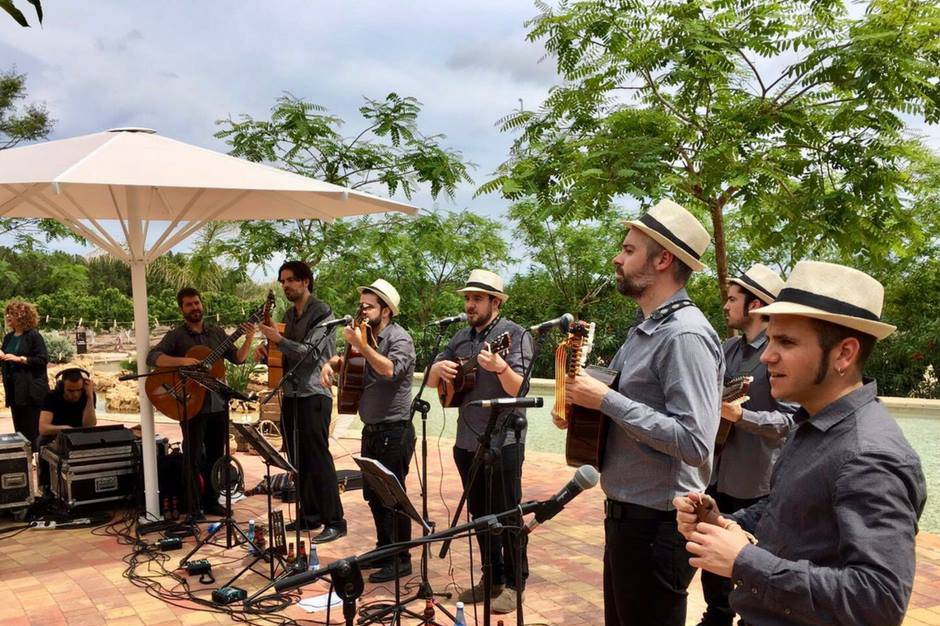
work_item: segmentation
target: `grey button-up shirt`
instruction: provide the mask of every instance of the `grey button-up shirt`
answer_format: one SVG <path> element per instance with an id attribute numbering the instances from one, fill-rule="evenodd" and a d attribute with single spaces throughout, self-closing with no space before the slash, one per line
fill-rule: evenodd
<path id="1" fill-rule="evenodd" d="M 410 419 L 411 397 L 411 386 L 414 372 L 416 356 L 414 344 L 409 334 L 398 323 L 391 322 L 377 335 L 378 352 L 393 363 L 393 373 L 389 378 L 378 375 L 367 361 L 365 367 L 365 381 L 359 405 L 359 415 L 365 424 L 391 423 Z"/>
<path id="2" fill-rule="evenodd" d="M 530 364 L 533 354 L 533 341 L 520 325 L 501 317 L 487 334 L 478 333 L 471 327 L 462 328 L 452 339 L 441 354 L 435 360 L 448 360 L 457 361 L 457 357 L 466 358 L 477 355 L 485 342 L 491 342 L 504 332 L 510 332 L 511 348 L 503 357 L 510 368 L 521 375 Z M 479 445 L 478 437 L 485 431 L 490 415 L 490 408 L 471 407 L 466 404 L 473 400 L 506 397 L 510 395 L 506 392 L 495 373 L 478 368 L 475 387 L 467 396 L 459 411 L 455 447 L 474 452 Z M 498 417 L 497 428 L 490 446 L 496 448 L 516 443 L 515 433 L 502 425 L 510 423 L 515 415 L 525 415 L 525 408 L 502 412 Z M 526 430 L 522 430 L 519 442 L 525 443 Z"/>
<path id="3" fill-rule="evenodd" d="M 602 487 L 609 498 L 660 510 L 671 510 L 675 495 L 704 490 L 710 477 L 715 438 L 718 428 L 724 365 L 720 339 L 700 310 L 689 305 L 663 319 L 648 318 L 630 329 L 626 340 L 613 358 L 610 367 L 620 372 L 618 388 L 605 394 L 600 410 L 613 421 L 608 434 L 601 474 Z M 688 298 L 685 289 L 681 289 L 663 304 Z"/>
<path id="4" fill-rule="evenodd" d="M 320 385 L 320 372 L 322 365 L 336 353 L 335 327 L 328 330 L 317 327 L 321 322 L 334 319 L 331 313 L 319 320 L 315 319 L 315 299 L 311 294 L 302 313 L 298 315 L 293 305 L 288 309 L 284 317 L 285 328 L 282 341 L 277 345 L 283 356 L 283 369 L 285 377 L 292 367 L 302 359 L 311 350 L 320 350 L 319 355 L 313 355 L 306 359 L 296 372 L 296 383 L 287 379 L 283 388 L 286 397 L 307 397 L 315 395 L 322 395 L 332 398 L 332 391 Z"/>
<path id="5" fill-rule="evenodd" d="M 726 379 L 747 375 L 754 377 L 748 390 L 749 400 L 742 405 L 743 411 L 741 420 L 734 424 L 718 461 L 717 474 L 717 488 L 719 492 L 741 499 L 755 499 L 769 494 L 772 469 L 793 424 L 793 414 L 799 406 L 788 403 L 778 402 L 771 396 L 767 366 L 759 361 L 768 341 L 766 333 L 762 331 L 749 343 L 743 335 L 724 341 L 723 348 L 726 364 Z"/>
<path id="6" fill-rule="evenodd" d="M 796 430 L 792 433 L 774 470 L 770 497 L 732 516 L 755 535 L 760 543 L 746 546 L 734 562 L 732 577 L 735 587 L 730 596 L 731 605 L 745 623 L 755 626 L 771 626 L 804 624 L 889 626 L 901 624 L 910 597 L 915 570 L 915 534 L 926 497 L 926 485 L 919 457 L 909 445 L 894 419 L 877 399 L 877 384 L 869 379 L 864 386 L 834 402 L 810 418 L 802 408 L 795 415 Z"/>
<path id="7" fill-rule="evenodd" d="M 148 352 L 147 363 L 152 367 L 156 367 L 156 359 L 163 354 L 173 357 L 184 357 L 189 349 L 198 345 L 206 346 L 213 350 L 227 340 L 228 336 L 222 328 L 208 323 L 203 323 L 203 332 L 199 333 L 192 331 L 185 323 L 167 332 L 158 344 Z M 198 414 L 202 414 L 227 410 L 228 405 L 220 395 L 211 391 L 207 391 L 203 405 Z M 237 349 L 231 345 L 222 357 L 236 364 Z"/>

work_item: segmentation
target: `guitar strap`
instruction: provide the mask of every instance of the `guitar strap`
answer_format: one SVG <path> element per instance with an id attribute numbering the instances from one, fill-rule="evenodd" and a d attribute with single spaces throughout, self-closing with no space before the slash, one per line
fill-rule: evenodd
<path id="1" fill-rule="evenodd" d="M 629 336 L 630 331 L 647 319 L 661 320 L 665 320 L 679 310 L 689 306 L 695 306 L 691 300 L 686 298 L 674 301 L 663 305 L 655 310 L 646 318 L 642 317 L 638 309 L 637 319 L 627 328 L 627 335 Z M 621 367 L 617 364 L 617 373 L 616 377 L 610 386 L 614 390 L 618 389 Z M 612 361 L 611 366 L 615 365 Z"/>

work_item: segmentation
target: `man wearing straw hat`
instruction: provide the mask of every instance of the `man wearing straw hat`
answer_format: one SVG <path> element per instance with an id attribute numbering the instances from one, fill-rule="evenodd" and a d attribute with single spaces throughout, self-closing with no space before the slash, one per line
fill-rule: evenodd
<path id="1" fill-rule="evenodd" d="M 481 464 L 475 478 L 470 482 L 472 463 L 490 415 L 490 409 L 467 406 L 468 401 L 523 395 L 523 375 L 533 356 L 532 340 L 519 325 L 501 316 L 501 308 L 508 298 L 499 275 L 483 269 L 474 269 L 464 287 L 457 291 L 464 295 L 468 326 L 454 336 L 429 371 L 428 385 L 435 386 L 442 379 L 452 382 L 457 372 L 459 359 L 478 355 L 479 366 L 475 386 L 459 409 L 454 459 L 467 495 L 468 510 L 474 518 L 518 506 L 521 500 L 521 475 L 525 446 L 525 429 L 513 429 L 517 417 L 524 417 L 524 409 L 513 409 L 500 415 L 497 430 L 490 443 L 493 454 L 491 483 L 485 481 L 487 473 Z M 520 533 L 507 531 L 490 537 L 488 554 L 484 552 L 486 538 L 479 536 L 482 566 L 492 563 L 491 589 L 484 590 L 482 582 L 462 592 L 459 598 L 464 603 L 482 602 L 487 590 L 492 598 L 491 610 L 496 613 L 506 613 L 516 610 L 517 595 L 523 593 L 528 567 L 524 546 L 518 560 Z M 491 352 L 488 343 L 504 333 L 510 334 L 511 346 L 505 357 Z"/>
<path id="2" fill-rule="evenodd" d="M 709 480 L 715 439 L 718 428 L 724 361 L 719 337 L 700 310 L 688 298 L 685 286 L 692 272 L 705 269 L 700 259 L 709 242 L 709 235 L 692 214 L 673 201 L 663 200 L 637 220 L 626 222 L 629 230 L 615 259 L 618 292 L 637 302 L 639 321 L 629 329 L 626 340 L 609 366 L 620 374 L 613 389 L 585 374 L 568 380 L 566 387 L 568 398 L 578 405 L 599 410 L 611 420 L 601 471 L 602 486 L 606 494 L 604 574 L 605 621 L 607 625 L 685 626 L 687 589 L 694 573 L 684 553 L 684 540 L 678 532 L 672 502 L 675 495 L 704 490 Z"/>
<path id="3" fill-rule="evenodd" d="M 395 475 L 404 488 L 415 446 L 415 433 L 411 418 L 411 387 L 416 357 L 415 348 L 411 337 L 395 320 L 399 313 L 400 295 L 393 285 L 382 279 L 377 279 L 371 285 L 359 287 L 359 309 L 367 321 L 377 342 L 377 348 L 371 348 L 359 326 L 344 326 L 343 333 L 346 343 L 364 356 L 366 362 L 365 381 L 359 404 L 359 414 L 364 424 L 361 441 L 361 456 L 379 461 Z M 411 524 L 409 519 L 385 508 L 378 494 L 364 483 L 363 495 L 371 510 L 376 530 L 376 548 L 411 539 Z M 368 564 L 380 569 L 369 576 L 369 581 L 375 583 L 390 581 L 398 577 L 411 575 L 412 569 L 409 551 L 405 551 L 386 561 Z M 334 373 L 339 371 L 343 357 L 333 356 L 321 369 L 321 384 L 328 389 L 331 385 Z"/>
<path id="4" fill-rule="evenodd" d="M 927 493 L 920 460 L 878 398 L 876 382 L 863 376 L 864 365 L 876 341 L 889 336 L 896 328 L 881 321 L 883 286 L 859 270 L 829 263 L 804 261 L 798 263 L 775 302 L 750 313 L 769 317 L 768 345 L 761 359 L 768 365 L 773 397 L 798 403 L 801 407 L 794 416 L 795 427 L 774 470 L 769 498 L 725 518 L 701 493 L 675 498 L 680 531 L 687 537 L 691 564 L 732 580 L 731 606 L 746 625 L 830 624 L 885 626 L 901 624 L 911 595 L 915 568 L 915 534 Z M 756 536 L 756 546 L 750 542 L 745 530 Z"/>
<path id="5" fill-rule="evenodd" d="M 714 496 L 722 512 L 731 513 L 754 504 L 769 493 L 771 471 L 793 423 L 792 416 L 798 406 L 775 400 L 771 395 L 767 366 L 759 361 L 767 344 L 766 321 L 762 316 L 749 316 L 749 311 L 773 303 L 784 284 L 783 280 L 767 266 L 757 263 L 741 275 L 730 280 L 723 310 L 727 326 L 740 332 L 740 336 L 729 338 L 723 344 L 726 367 L 726 379 L 747 376 L 753 377 L 744 403 L 722 403 L 721 416 L 733 425 L 721 450 L 716 449 L 712 480 L 708 493 Z M 699 626 L 731 626 L 735 616 L 727 601 L 732 586 L 728 579 L 702 571 L 702 585 L 707 607 Z"/>

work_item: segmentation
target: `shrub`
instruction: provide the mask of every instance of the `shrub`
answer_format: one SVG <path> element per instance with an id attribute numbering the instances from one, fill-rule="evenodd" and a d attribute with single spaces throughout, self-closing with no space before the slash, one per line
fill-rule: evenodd
<path id="1" fill-rule="evenodd" d="M 55 363 L 66 363 L 72 360 L 75 356 L 76 350 L 67 336 L 62 336 L 56 333 L 46 332 L 41 332 L 47 348 L 50 362 Z"/>

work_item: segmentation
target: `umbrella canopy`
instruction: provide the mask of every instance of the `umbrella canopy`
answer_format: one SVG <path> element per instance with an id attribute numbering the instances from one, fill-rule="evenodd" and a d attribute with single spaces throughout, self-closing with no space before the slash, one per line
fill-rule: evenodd
<path id="1" fill-rule="evenodd" d="M 47 218 L 59 221 L 84 238 L 131 266 L 138 372 L 147 373 L 146 357 L 149 349 L 146 279 L 146 266 L 201 229 L 208 221 L 264 219 L 315 219 L 330 221 L 336 218 L 395 210 L 413 214 L 417 210 L 412 206 L 244 160 L 157 135 L 150 129 L 120 128 L 104 132 L 0 151 L 0 217 Z M 159 510 L 155 448 L 144 445 L 144 470 L 147 513 L 156 516 Z M 140 380 L 139 387 L 143 441 L 154 441 L 153 411 Z M 121 228 L 106 228 L 117 221 Z"/>

